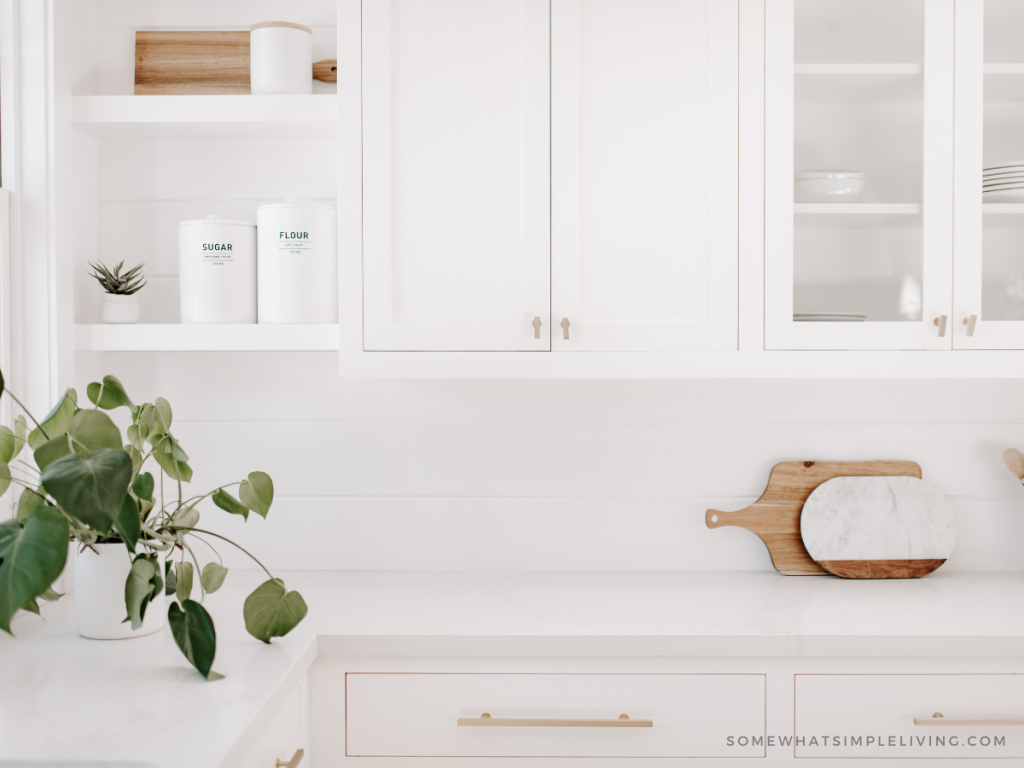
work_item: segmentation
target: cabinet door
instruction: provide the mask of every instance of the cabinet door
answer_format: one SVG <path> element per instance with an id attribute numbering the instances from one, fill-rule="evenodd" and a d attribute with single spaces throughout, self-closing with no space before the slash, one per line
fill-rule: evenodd
<path id="1" fill-rule="evenodd" d="M 1024 32 L 1024 3 L 984 0 L 956 0 L 956 176 L 953 341 L 957 349 L 1024 349 L 1024 146 L 1024 56 L 1019 40 Z"/>
<path id="2" fill-rule="evenodd" d="M 552 0 L 552 209 L 553 213 L 552 330 L 556 350 L 646 350 L 735 349 L 737 344 L 738 66 L 738 0 Z"/>
<path id="3" fill-rule="evenodd" d="M 364 348 L 368 350 L 550 350 L 550 238 L 549 0 L 364 0 L 362 8 L 364 299 Z M 543 323 L 537 334 L 533 318 Z"/>
<path id="4" fill-rule="evenodd" d="M 952 338 L 952 267 L 954 0 L 766 0 L 766 271 L 765 278 L 766 346 L 770 349 L 950 349 Z"/>

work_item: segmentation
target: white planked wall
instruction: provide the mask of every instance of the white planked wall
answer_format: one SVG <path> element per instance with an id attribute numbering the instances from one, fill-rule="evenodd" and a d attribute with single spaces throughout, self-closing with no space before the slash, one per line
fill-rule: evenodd
<path id="1" fill-rule="evenodd" d="M 243 522 L 211 507 L 203 519 L 281 569 L 751 570 L 771 568 L 764 546 L 750 533 L 737 529 L 705 529 L 706 508 L 739 509 L 757 498 L 777 461 L 903 459 L 920 462 L 925 478 L 947 495 L 957 515 L 959 542 L 947 568 L 965 570 L 1024 570 L 1024 489 L 1000 463 L 1004 447 L 1024 445 L 1024 385 L 1010 380 L 796 381 L 384 381 L 339 379 L 332 353 L 132 354 L 78 353 L 80 389 L 101 371 L 118 374 L 136 400 L 165 396 L 175 408 L 175 430 L 196 467 L 194 486 L 202 490 L 260 468 L 274 476 L 277 498 L 269 519 Z"/>

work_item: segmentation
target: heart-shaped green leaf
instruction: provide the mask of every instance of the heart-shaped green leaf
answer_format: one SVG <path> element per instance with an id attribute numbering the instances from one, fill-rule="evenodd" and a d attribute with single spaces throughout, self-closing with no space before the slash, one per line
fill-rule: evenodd
<path id="1" fill-rule="evenodd" d="M 213 494 L 212 499 L 216 506 L 232 514 L 242 515 L 246 521 L 249 513 L 249 508 L 243 505 L 235 498 L 222 489 L 219 489 Z"/>
<path id="2" fill-rule="evenodd" d="M 0 629 L 10 633 L 10 621 L 16 611 L 24 607 L 46 591 L 63 570 L 67 555 L 70 530 L 66 519 L 54 508 L 39 505 L 26 516 L 23 526 L 16 521 L 8 521 L 0 525 Z"/>
<path id="3" fill-rule="evenodd" d="M 176 575 L 173 567 L 173 563 L 170 559 L 165 562 L 165 595 L 172 595 L 176 594 Z"/>
<path id="4" fill-rule="evenodd" d="M 130 494 L 126 494 L 119 514 L 114 524 L 114 528 L 126 545 L 129 555 L 133 555 L 136 550 L 138 540 L 141 534 L 141 515 L 139 505 Z"/>
<path id="5" fill-rule="evenodd" d="M 74 451 L 84 456 L 88 456 L 93 452 L 102 448 L 108 448 L 118 450 L 122 449 L 121 433 L 108 415 L 95 410 L 83 410 L 74 415 L 68 428 L 68 434 L 72 439 L 72 446 Z"/>
<path id="6" fill-rule="evenodd" d="M 130 621 L 133 630 L 139 629 L 143 622 L 147 606 L 163 587 L 163 581 L 159 573 L 159 564 L 155 554 L 139 554 L 134 560 L 125 585 L 125 600 L 127 615 L 122 623 Z"/>
<path id="7" fill-rule="evenodd" d="M 42 473 L 42 484 L 66 513 L 100 533 L 107 533 L 118 516 L 131 479 L 132 467 L 131 459 L 124 451 L 104 448 L 94 452 L 87 458 L 74 454 L 62 457 L 45 468 Z"/>
<path id="8" fill-rule="evenodd" d="M 173 416 L 171 407 L 167 400 L 161 397 L 157 397 L 154 403 L 158 423 L 161 427 L 164 433 L 168 432 L 171 425 Z"/>
<path id="9" fill-rule="evenodd" d="M 11 460 L 17 457 L 23 448 L 27 443 L 27 434 L 28 436 L 27 422 L 24 415 L 19 414 L 15 419 L 15 427 L 14 431 L 16 442 L 16 446 Z"/>
<path id="10" fill-rule="evenodd" d="M 19 498 L 17 513 L 17 521 L 20 523 L 25 521 L 29 513 L 36 507 L 46 503 L 42 493 L 33 490 L 29 488 L 25 488 Z"/>
<path id="11" fill-rule="evenodd" d="M 201 574 L 201 582 L 204 590 L 208 593 L 212 593 L 217 591 L 222 586 L 228 572 L 228 569 L 222 565 L 215 562 L 209 562 L 203 568 Z"/>
<path id="12" fill-rule="evenodd" d="M 38 467 L 42 470 L 60 458 L 73 452 L 71 446 L 68 436 L 66 433 L 41 444 L 34 452 L 34 459 Z"/>
<path id="13" fill-rule="evenodd" d="M 41 430 L 38 426 L 28 436 L 28 443 L 33 450 L 39 448 L 43 443 L 65 434 L 77 407 L 77 395 L 74 389 L 68 389 L 58 403 L 44 419 L 41 423 Z"/>
<path id="14" fill-rule="evenodd" d="M 6 463 L 0 462 L 0 496 L 3 495 L 11 484 L 11 475 L 9 467 Z"/>
<path id="15" fill-rule="evenodd" d="M 194 503 L 193 505 L 180 508 L 172 515 L 170 527 L 184 529 L 190 529 L 197 526 L 200 519 L 200 513 Z"/>
<path id="16" fill-rule="evenodd" d="M 186 483 L 191 481 L 192 475 L 192 469 L 187 465 L 188 456 L 180 447 L 174 438 L 169 435 L 161 435 L 154 444 L 152 455 L 159 465 L 169 477 L 175 480 L 179 479 Z"/>
<path id="17" fill-rule="evenodd" d="M 190 598 L 192 590 L 194 569 L 191 563 L 180 561 L 175 565 L 176 579 L 176 595 L 179 601 L 183 603 Z"/>
<path id="18" fill-rule="evenodd" d="M 132 484 L 132 489 L 138 499 L 152 501 L 155 482 L 152 474 L 147 472 L 136 477 Z"/>
<path id="19" fill-rule="evenodd" d="M 216 651 L 216 635 L 214 625 L 208 613 L 200 604 L 190 600 L 185 600 L 180 608 L 176 602 L 172 602 L 168 610 L 168 622 L 177 645 L 190 663 L 208 680 L 219 679 L 223 676 L 210 672 Z"/>
<path id="20" fill-rule="evenodd" d="M 0 425 L 0 462 L 9 463 L 14 458 L 17 446 L 17 440 L 14 433 L 10 428 Z"/>
<path id="21" fill-rule="evenodd" d="M 274 490 L 272 479 L 264 472 L 253 472 L 248 475 L 248 479 L 241 483 L 239 491 L 240 501 L 249 509 L 266 519 L 273 500 Z"/>
<path id="22" fill-rule="evenodd" d="M 256 638 L 266 643 L 270 642 L 271 638 L 284 636 L 304 618 L 308 610 L 307 606 L 298 591 L 287 592 L 283 580 L 274 578 L 263 583 L 246 598 L 243 608 L 243 613 L 247 631 Z"/>
<path id="23" fill-rule="evenodd" d="M 109 410 L 123 405 L 133 409 L 134 405 L 126 393 L 122 384 L 115 376 L 104 376 L 102 383 L 93 382 L 87 386 L 87 396 L 91 402 L 101 408 Z"/>

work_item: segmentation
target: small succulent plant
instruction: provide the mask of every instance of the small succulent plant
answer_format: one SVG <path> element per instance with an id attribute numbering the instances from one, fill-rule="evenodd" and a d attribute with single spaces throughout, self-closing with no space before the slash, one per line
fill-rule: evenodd
<path id="1" fill-rule="evenodd" d="M 89 261 L 89 265 L 94 271 L 89 274 L 98 281 L 106 293 L 117 295 L 132 295 L 141 289 L 146 283 L 144 276 L 141 271 L 145 264 L 140 264 L 122 274 L 123 260 L 111 270 L 101 263 L 97 265 Z"/>

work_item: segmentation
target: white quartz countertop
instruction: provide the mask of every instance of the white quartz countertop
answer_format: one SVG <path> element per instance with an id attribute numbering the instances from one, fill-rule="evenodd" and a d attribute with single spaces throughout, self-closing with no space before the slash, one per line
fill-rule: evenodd
<path id="1" fill-rule="evenodd" d="M 262 579 L 261 574 L 232 572 L 224 588 L 205 601 L 219 631 L 215 669 L 227 678 L 208 684 L 186 663 L 167 629 L 148 637 L 117 641 L 90 641 L 76 635 L 71 595 L 44 610 L 44 619 L 24 614 L 12 625 L 17 637 L 0 636 L 0 761 L 74 759 L 144 761 L 161 768 L 219 768 L 233 764 L 238 744 L 251 742 L 318 655 L 502 655 L 899 656 L 1024 656 L 1024 573 L 961 573 L 940 571 L 924 579 L 901 581 L 846 581 L 829 577 L 786 577 L 773 573 L 424 573 L 312 572 L 280 574 L 290 589 L 299 589 L 309 605 L 309 615 L 289 636 L 266 646 L 244 632 L 241 602 Z"/>

